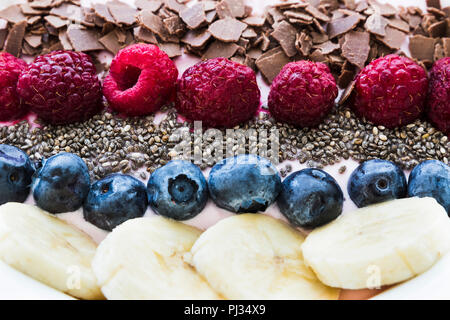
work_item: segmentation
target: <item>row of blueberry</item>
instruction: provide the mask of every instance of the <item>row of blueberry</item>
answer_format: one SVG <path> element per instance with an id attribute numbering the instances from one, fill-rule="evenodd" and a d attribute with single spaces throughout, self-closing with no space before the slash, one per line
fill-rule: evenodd
<path id="1" fill-rule="evenodd" d="M 342 212 L 344 197 L 341 189 L 333 177 L 320 169 L 306 169 L 293 173 L 282 182 L 275 166 L 268 160 L 255 155 L 241 155 L 223 160 L 212 168 L 207 182 L 201 170 L 190 162 L 179 160 L 172 161 L 152 174 L 146 187 L 142 182 L 128 175 L 115 174 L 91 184 L 87 166 L 79 156 L 68 153 L 58 154 L 36 165 L 32 163 L 26 154 L 18 148 L 7 145 L 0 145 L 0 204 L 8 202 L 25 202 L 31 190 L 37 206 L 53 214 L 75 211 L 82 207 L 85 219 L 100 228 L 109 230 L 129 219 L 143 216 L 149 204 L 156 214 L 179 220 L 188 220 L 199 214 L 205 207 L 209 197 L 219 207 L 235 213 L 252 213 L 263 212 L 276 201 L 280 210 L 294 226 L 313 228 L 327 223 L 338 217 Z M 408 196 L 433 197 L 450 213 L 450 167 L 441 162 L 432 160 L 421 163 L 412 172 L 408 183 L 403 171 L 391 162 L 382 160 L 371 160 L 363 163 L 353 172 L 348 183 L 349 196 L 359 207 Z"/>

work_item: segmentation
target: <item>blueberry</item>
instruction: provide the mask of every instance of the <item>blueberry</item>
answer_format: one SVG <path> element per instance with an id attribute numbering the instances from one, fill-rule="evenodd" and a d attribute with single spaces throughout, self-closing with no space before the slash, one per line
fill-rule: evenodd
<path id="1" fill-rule="evenodd" d="M 83 206 L 83 213 L 85 220 L 104 230 L 111 231 L 117 226 L 130 219 L 141 217 L 144 215 L 148 205 L 147 191 L 144 183 L 131 176 L 120 174 L 113 174 L 92 184 L 88 195 Z"/>
<path id="2" fill-rule="evenodd" d="M 199 168 L 190 162 L 181 160 L 173 160 L 155 171 L 151 176 L 148 182 L 147 188 L 149 196 L 149 203 L 152 209 L 158 214 L 176 220 L 187 220 L 193 218 L 201 212 L 207 203 L 208 197 L 208 189 L 206 180 L 203 174 Z"/>
<path id="3" fill-rule="evenodd" d="M 352 173 L 348 182 L 347 188 L 349 195 L 352 200 L 359 208 L 378 203 L 406 197 L 407 191 L 407 181 L 404 172 L 392 162 L 378 159 L 366 161 L 359 165 Z"/>
<path id="4" fill-rule="evenodd" d="M 0 205 L 9 202 L 24 202 L 27 198 L 30 192 L 30 186 L 32 181 L 32 177 L 35 170 L 33 165 L 26 153 L 15 147 L 2 144 L 0 147 Z"/>
<path id="5" fill-rule="evenodd" d="M 324 171 L 317 169 L 305 169 L 293 173 L 284 180 L 282 184 L 282 190 L 277 201 L 278 206 L 282 214 L 288 219 L 290 223 L 297 227 L 314 228 L 330 222 L 338 217 L 342 213 L 344 197 L 342 191 L 334 178 Z"/>
<path id="6" fill-rule="evenodd" d="M 450 167 L 442 162 L 435 160 L 430 160 L 421 163 L 414 168 L 409 177 L 408 190 L 408 197 L 434 197 L 438 203 L 442 205 L 450 216 Z"/>
<path id="7" fill-rule="evenodd" d="M 228 158 L 217 164 L 211 170 L 208 181 L 210 196 L 217 206 L 232 212 L 239 213 L 251 213 L 264 212 L 276 199 L 281 189 L 281 179 L 275 166 L 268 160 L 255 155 L 244 154 Z"/>
<path id="8" fill-rule="evenodd" d="M 90 179 L 88 169 L 86 165 L 82 159 L 75 155 L 70 153 L 62 153 L 51 157 L 43 161 L 42 166 L 35 174 L 33 178 L 32 189 L 33 195 L 37 206 L 46 211 L 55 214 L 74 211 L 79 209 L 82 205 L 90 189 Z"/>

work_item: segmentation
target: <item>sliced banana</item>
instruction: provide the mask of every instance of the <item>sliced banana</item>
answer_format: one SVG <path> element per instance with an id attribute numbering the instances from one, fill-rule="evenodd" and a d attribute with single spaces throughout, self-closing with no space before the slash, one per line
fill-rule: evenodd
<path id="1" fill-rule="evenodd" d="M 314 230 L 307 238 L 302 247 L 305 261 L 315 272 L 321 281 L 329 286 L 348 289 L 374 288 L 379 286 L 394 284 L 411 278 L 422 273 L 431 267 L 434 263 L 450 249 L 450 220 L 444 208 L 431 198 L 409 198 L 384 203 L 367 207 L 344 215 L 326 226 Z"/>
<path id="2" fill-rule="evenodd" d="M 228 299 L 338 299 L 339 290 L 327 287 L 320 283 L 312 271 L 304 264 L 301 249 L 304 239 L 301 234 L 283 222 L 265 215 L 255 214 L 244 214 L 230 217 L 220 221 L 201 235 L 191 250 L 193 264 L 197 270 L 210 284 L 215 290 Z"/>
<path id="3" fill-rule="evenodd" d="M 140 218 L 127 221 L 113 230 L 99 246 L 92 265 L 96 276 L 104 294 L 109 299 L 216 299 L 220 298 L 184 259 L 185 254 L 190 250 L 202 231 L 178 222 L 160 217 L 151 218 Z"/>
<path id="4" fill-rule="evenodd" d="M 91 262 L 96 250 L 96 244 L 85 234 L 79 230 L 34 206 L 16 203 L 8 203 L 0 207 L 0 259 L 17 270 L 51 287 L 81 299 L 103 299 L 102 295 L 91 267 Z"/>

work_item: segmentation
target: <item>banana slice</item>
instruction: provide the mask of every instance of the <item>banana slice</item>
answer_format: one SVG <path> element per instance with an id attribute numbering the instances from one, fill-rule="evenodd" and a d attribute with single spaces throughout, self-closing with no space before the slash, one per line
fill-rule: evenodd
<path id="1" fill-rule="evenodd" d="M 81 299 L 103 299 L 102 295 L 91 268 L 91 261 L 95 253 L 96 245 L 87 235 L 66 223 L 33 206 L 17 203 L 8 203 L 0 207 L 0 259 L 17 270 L 51 287 Z"/>
<path id="2" fill-rule="evenodd" d="M 99 246 L 92 265 L 95 274 L 105 296 L 109 299 L 216 299 L 220 298 L 184 259 L 184 255 L 189 251 L 202 231 L 178 222 L 160 217 L 131 219 L 113 230 Z"/>
<path id="3" fill-rule="evenodd" d="M 301 234 L 283 222 L 268 216 L 259 214 L 243 214 L 224 219 L 203 233 L 192 248 L 192 262 L 197 270 L 210 284 L 215 290 L 228 299 L 338 299 L 339 290 L 327 287 L 320 283 L 312 271 L 304 264 L 301 249 L 304 238 Z"/>
<path id="4" fill-rule="evenodd" d="M 422 273 L 431 267 L 434 263 L 450 249 L 450 220 L 444 208 L 431 198 L 408 198 L 384 203 L 367 207 L 344 215 L 333 222 L 312 232 L 305 241 L 302 247 L 305 261 L 315 272 L 321 281 L 329 286 L 348 289 L 374 288 L 379 286 L 394 284 L 411 278 Z"/>

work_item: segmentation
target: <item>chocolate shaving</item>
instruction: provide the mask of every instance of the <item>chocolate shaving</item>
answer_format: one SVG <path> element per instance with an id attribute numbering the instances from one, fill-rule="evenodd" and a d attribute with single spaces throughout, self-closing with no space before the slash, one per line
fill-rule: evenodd
<path id="1" fill-rule="evenodd" d="M 135 28 L 135 38 L 140 41 L 147 42 L 145 43 L 157 44 L 158 42 L 153 32 L 143 27 L 139 26 L 140 27 Z"/>
<path id="2" fill-rule="evenodd" d="M 428 32 L 430 36 L 435 38 L 440 37 L 442 37 L 446 35 L 447 27 L 447 22 L 446 20 L 442 20 L 434 23 L 428 27 Z"/>
<path id="3" fill-rule="evenodd" d="M 237 42 L 240 38 L 242 33 L 248 26 L 244 23 L 232 18 L 226 18 L 222 19 L 216 21 L 210 25 L 208 29 L 212 36 L 221 41 L 226 42 Z"/>
<path id="4" fill-rule="evenodd" d="M 121 2 L 117 0 L 107 1 L 107 7 L 110 13 L 116 22 L 117 24 L 121 25 L 130 26 L 134 24 L 136 20 L 136 16 L 139 12 L 134 8 L 125 3 Z"/>
<path id="5" fill-rule="evenodd" d="M 242 34 L 242 37 L 248 39 L 256 38 L 258 36 L 254 29 L 249 27 L 247 28 L 246 28 Z"/>
<path id="6" fill-rule="evenodd" d="M 361 18 L 360 14 L 355 14 L 353 15 L 331 21 L 328 25 L 327 31 L 330 39 L 345 33 L 355 28 L 358 23 L 360 22 Z"/>
<path id="7" fill-rule="evenodd" d="M 329 54 L 335 51 L 336 50 L 340 49 L 340 45 L 336 43 L 334 43 L 330 41 L 327 41 L 313 47 L 316 49 L 320 49 L 321 53 L 325 55 Z"/>
<path id="8" fill-rule="evenodd" d="M 270 50 L 260 56 L 256 61 L 256 65 L 262 74 L 269 83 L 271 83 L 285 65 L 290 62 L 289 57 L 285 54 L 283 49 L 281 47 L 277 47 Z"/>
<path id="9" fill-rule="evenodd" d="M 76 22 L 77 23 L 81 23 L 85 24 L 84 18 L 82 10 L 79 6 L 68 3 L 65 3 L 61 5 L 62 6 L 52 8 L 49 14 L 57 16 L 61 18 Z"/>
<path id="10" fill-rule="evenodd" d="M 37 9 L 45 9 L 49 8 L 53 5 L 54 6 L 58 6 L 53 4 L 53 0 L 35 0 L 30 3 L 30 5 L 31 7 Z"/>
<path id="11" fill-rule="evenodd" d="M 0 49 L 2 49 L 4 45 L 5 40 L 8 34 L 8 24 L 7 20 L 1 19 L 0 20 Z"/>
<path id="12" fill-rule="evenodd" d="M 352 81 L 347 87 L 343 93 L 338 103 L 338 105 L 343 106 L 345 102 L 349 100 L 353 93 L 355 88 L 355 81 Z"/>
<path id="13" fill-rule="evenodd" d="M 115 20 L 111 14 L 110 13 L 106 5 L 104 4 L 96 3 L 93 8 L 94 8 L 95 13 L 101 18 L 107 22 L 116 24 L 115 23 Z"/>
<path id="14" fill-rule="evenodd" d="M 242 21 L 248 25 L 250 26 L 261 27 L 263 26 L 266 20 L 265 18 L 256 16 L 250 16 L 252 17 L 248 17 L 243 20 Z"/>
<path id="15" fill-rule="evenodd" d="M 235 18 L 241 18 L 245 16 L 245 6 L 243 0 L 222 0 L 217 4 L 216 9 L 218 14 L 221 19 L 228 17 Z"/>
<path id="16" fill-rule="evenodd" d="M 83 29 L 73 26 L 71 26 L 67 31 L 67 35 L 70 42 L 75 51 L 80 51 L 85 52 L 89 51 L 104 50 L 104 48 L 99 41 L 99 37 L 98 33 L 93 30 L 89 30 Z"/>
<path id="17" fill-rule="evenodd" d="M 116 31 L 112 31 L 107 34 L 99 39 L 99 42 L 109 51 L 115 55 L 121 49 L 121 45 L 119 43 Z"/>
<path id="18" fill-rule="evenodd" d="M 203 5 L 202 3 L 197 3 L 191 7 L 187 7 L 184 9 L 180 11 L 180 17 L 186 24 L 189 29 L 196 29 L 203 25 L 205 22 L 206 24 L 206 18 L 204 10 Z"/>
<path id="19" fill-rule="evenodd" d="M 444 53 L 446 57 L 450 57 L 450 38 L 444 38 L 442 39 L 443 45 Z"/>
<path id="20" fill-rule="evenodd" d="M 203 48 L 208 41 L 211 37 L 211 36 L 210 32 L 206 29 L 201 29 L 203 30 L 194 30 L 187 32 L 185 36 L 183 37 L 181 41 L 189 45 L 194 48 Z"/>
<path id="21" fill-rule="evenodd" d="M 362 69 L 366 62 L 369 55 L 370 48 L 369 44 L 370 40 L 370 34 L 367 32 L 352 31 L 345 34 L 344 38 L 344 42 L 342 48 L 342 56 L 348 60 L 351 63 Z"/>
<path id="22" fill-rule="evenodd" d="M 313 6 L 310 5 L 306 7 L 305 10 L 307 12 L 317 19 L 322 21 L 324 22 L 328 22 L 330 21 L 330 17 L 329 17 L 325 14 L 319 11 L 318 9 Z"/>
<path id="23" fill-rule="evenodd" d="M 38 35 L 28 35 L 24 37 L 24 40 L 33 48 L 38 48 L 42 43 L 42 36 Z"/>
<path id="24" fill-rule="evenodd" d="M 396 12 L 397 12 L 395 8 L 391 5 L 387 3 L 383 4 L 380 3 L 375 0 L 368 0 L 369 5 L 373 8 L 375 12 L 380 14 L 380 15 L 389 17 L 390 16 L 395 16 Z"/>
<path id="25" fill-rule="evenodd" d="M 163 23 L 166 29 L 169 33 L 171 35 L 175 35 L 180 37 L 183 36 L 186 30 L 186 26 L 178 16 L 175 15 L 170 17 L 163 20 Z"/>
<path id="26" fill-rule="evenodd" d="M 441 9 L 441 7 L 440 0 L 426 0 L 427 7 L 435 7 L 433 8 Z"/>
<path id="27" fill-rule="evenodd" d="M 386 35 L 383 37 L 378 36 L 377 39 L 391 49 L 396 49 L 396 50 L 400 49 L 400 48 L 406 37 L 406 34 L 398 30 L 391 27 L 387 26 L 385 30 L 386 30 Z"/>
<path id="28" fill-rule="evenodd" d="M 73 50 L 73 48 L 68 38 L 66 30 L 60 30 L 59 33 L 58 37 L 60 42 L 63 47 L 64 50 Z"/>
<path id="29" fill-rule="evenodd" d="M 418 60 L 425 61 L 433 61 L 434 51 L 435 49 L 436 39 L 419 35 L 410 37 L 409 47 L 412 57 Z"/>
<path id="30" fill-rule="evenodd" d="M 146 28 L 163 39 L 169 39 L 168 31 L 166 30 L 162 19 L 158 16 L 154 14 L 149 10 L 145 10 L 141 11 L 139 16 L 139 20 L 142 26 Z"/>
<path id="31" fill-rule="evenodd" d="M 158 44 L 159 48 L 163 51 L 171 58 L 181 56 L 181 48 L 179 44 L 177 43 L 160 43 L 162 44 Z"/>
<path id="32" fill-rule="evenodd" d="M 239 47 L 237 44 L 233 43 L 228 43 L 216 40 L 209 46 L 207 50 L 202 57 L 202 60 L 210 59 L 220 57 L 229 58 L 233 56 L 235 54 Z"/>
<path id="33" fill-rule="evenodd" d="M 68 24 L 68 20 L 64 20 L 56 16 L 54 16 L 49 15 L 44 17 L 44 18 L 53 28 L 58 29 L 59 29 L 66 26 Z"/>
<path id="34" fill-rule="evenodd" d="M 303 21 L 306 23 L 312 23 L 313 19 L 313 17 L 307 14 L 299 12 L 293 11 L 285 11 L 284 14 L 287 17 L 292 18 L 299 21 Z"/>
<path id="35" fill-rule="evenodd" d="M 279 42 L 282 48 L 288 57 L 292 57 L 297 54 L 297 50 L 295 45 L 296 43 L 296 39 L 297 33 L 296 28 L 286 21 L 282 21 L 275 29 L 271 35 Z"/>
<path id="36" fill-rule="evenodd" d="M 0 11 L 0 18 L 7 20 L 9 22 L 14 24 L 26 20 L 26 16 L 23 14 L 21 9 L 19 5 L 12 5 Z"/>
<path id="37" fill-rule="evenodd" d="M 401 19 L 397 18 L 392 18 L 388 20 L 388 25 L 401 31 L 407 33 L 410 31 L 410 26 L 408 23 Z"/>
<path id="38" fill-rule="evenodd" d="M 24 3 L 19 5 L 21 10 L 24 15 L 37 15 L 44 14 L 47 12 L 46 10 L 36 9 L 32 7 L 31 7 L 30 3 Z"/>
<path id="39" fill-rule="evenodd" d="M 433 56 L 433 60 L 436 61 L 445 57 L 445 54 L 444 49 L 442 44 L 436 42 L 435 49 Z"/>
<path id="40" fill-rule="evenodd" d="M 6 39 L 4 47 L 4 51 L 5 51 L 11 54 L 16 57 L 19 57 L 21 53 L 22 49 L 22 44 L 27 26 L 27 20 L 16 23 L 13 26 L 10 30 Z"/>
<path id="41" fill-rule="evenodd" d="M 142 10 L 149 10 L 153 12 L 154 12 L 158 11 L 161 7 L 163 3 L 159 0 L 136 0 L 135 3 L 136 7 Z"/>
<path id="42" fill-rule="evenodd" d="M 386 34 L 385 27 L 389 24 L 389 20 L 378 14 L 372 14 L 372 15 L 368 17 L 364 26 L 367 30 L 373 34 L 381 36 L 385 36 Z"/>
<path id="43" fill-rule="evenodd" d="M 300 54 L 301 53 L 304 57 L 307 57 L 309 54 L 312 47 L 312 40 L 310 36 L 305 33 L 307 32 L 302 32 L 299 34 L 297 34 L 296 41 L 296 48 Z"/>
<path id="44" fill-rule="evenodd" d="M 184 5 L 180 3 L 176 0 L 165 0 L 165 2 L 164 2 L 167 7 L 168 8 L 173 11 L 177 13 L 178 13 L 185 8 L 185 5 Z"/>

